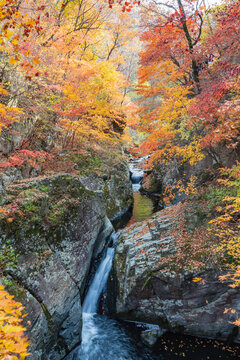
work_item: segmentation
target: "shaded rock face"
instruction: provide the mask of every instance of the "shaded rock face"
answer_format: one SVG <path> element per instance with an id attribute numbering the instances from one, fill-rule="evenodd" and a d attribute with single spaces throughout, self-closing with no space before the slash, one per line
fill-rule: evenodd
<path id="1" fill-rule="evenodd" d="M 110 219 L 114 219 L 118 214 L 123 212 L 127 210 L 131 206 L 133 202 L 132 191 L 132 184 L 130 180 L 130 175 L 128 165 L 127 163 L 121 162 L 116 167 L 112 172 L 112 176 L 106 181 L 105 180 L 104 192 L 106 200 L 107 214 Z"/>
<path id="2" fill-rule="evenodd" d="M 26 326 L 29 330 L 30 348 L 29 360 L 56 360 L 61 359 L 75 347 L 81 340 L 81 300 L 92 259 L 103 250 L 106 240 L 114 230 L 107 216 L 107 209 L 104 191 L 104 183 L 88 178 L 83 179 L 64 174 L 47 178 L 33 179 L 9 186 L 6 190 L 6 195 L 2 201 L 5 205 L 13 200 L 24 215 L 16 215 L 13 222 L 9 223 L 5 215 L 1 214 L 0 223 L 0 245 L 10 244 L 17 256 L 16 266 L 9 266 L 4 270 L 9 284 L 8 291 L 26 306 Z"/>
<path id="3" fill-rule="evenodd" d="M 240 337 L 238 333 L 238 328 L 230 323 L 237 319 L 240 308 L 240 290 L 233 289 L 218 281 L 219 272 L 212 266 L 200 271 L 185 269 L 180 272 L 175 272 L 168 261 L 176 252 L 176 238 L 179 234 L 180 220 L 174 211 L 174 205 L 171 212 L 163 210 L 144 223 L 137 223 L 122 231 L 115 255 L 114 268 L 117 284 L 116 314 L 118 318 L 157 324 L 163 329 L 201 337 L 213 338 L 240 342 Z M 235 309 L 236 313 L 223 314 L 226 307 Z M 204 282 L 193 282 L 194 277 L 204 277 Z"/>
<path id="4" fill-rule="evenodd" d="M 128 163 L 124 161 L 120 161 L 115 167 L 111 169 L 111 173 L 109 173 L 109 169 L 106 169 L 106 174 L 101 177 L 95 175 L 91 175 L 80 178 L 82 183 L 88 190 L 98 191 L 103 193 L 106 206 L 106 213 L 109 219 L 112 220 L 120 215 L 127 210 L 133 204 L 132 184 L 130 180 L 130 174 L 128 166 Z"/>
<path id="5" fill-rule="evenodd" d="M 232 150 L 221 144 L 219 144 L 212 151 L 205 152 L 205 157 L 195 165 L 191 166 L 187 163 L 182 163 L 176 159 L 174 159 L 167 164 L 159 163 L 153 167 L 152 171 L 145 172 L 142 183 L 141 191 L 149 193 L 163 193 L 167 186 L 170 186 L 177 193 L 175 186 L 176 182 L 183 179 L 187 182 L 191 176 L 196 176 L 199 182 L 203 182 L 211 176 L 211 170 L 215 167 L 226 167 L 231 168 L 236 162 L 240 160 L 240 149 Z M 176 203 L 183 198 L 177 196 L 172 203 Z"/>
<path id="6" fill-rule="evenodd" d="M 30 164 L 26 164 L 22 167 L 20 167 L 8 168 L 4 173 L 0 173 L 0 193 L 5 193 L 5 188 L 12 183 L 16 181 L 22 180 L 26 178 L 30 178 L 38 176 L 40 172 L 40 168 L 34 168 L 29 165 Z"/>

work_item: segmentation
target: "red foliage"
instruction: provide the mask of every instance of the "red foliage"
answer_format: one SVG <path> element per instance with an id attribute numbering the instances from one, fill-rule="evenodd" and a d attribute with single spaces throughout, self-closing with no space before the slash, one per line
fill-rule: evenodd
<path id="1" fill-rule="evenodd" d="M 0 164 L 0 167 L 3 168 L 8 167 L 23 166 L 27 163 L 31 165 L 32 167 L 37 168 L 48 159 L 50 159 L 54 156 L 44 151 L 34 151 L 23 149 L 25 150 L 20 150 L 15 152 L 14 154 L 9 157 L 9 161 L 5 163 Z"/>

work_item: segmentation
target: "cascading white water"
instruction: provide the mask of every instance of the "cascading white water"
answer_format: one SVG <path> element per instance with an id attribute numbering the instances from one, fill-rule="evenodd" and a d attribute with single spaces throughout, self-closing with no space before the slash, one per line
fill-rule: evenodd
<path id="1" fill-rule="evenodd" d="M 109 243 L 113 244 L 113 247 L 108 247 L 104 255 L 91 283 L 82 307 L 82 317 L 83 321 L 82 328 L 82 341 L 81 346 L 68 356 L 65 360 L 138 360 L 143 359 L 143 356 L 138 354 L 138 351 L 134 344 L 123 329 L 118 322 L 105 316 L 97 314 L 97 309 L 100 296 L 107 282 L 112 265 L 115 249 L 114 245 L 116 244 L 118 237 L 118 233 L 112 233 Z M 133 192 L 137 192 L 139 190 L 144 171 L 138 166 L 138 162 L 131 164 L 132 179 L 133 185 Z"/>
<path id="2" fill-rule="evenodd" d="M 114 247 L 108 247 L 104 255 L 91 283 L 82 307 L 82 317 L 83 321 L 82 330 L 82 342 L 80 347 L 74 352 L 67 357 L 67 360 L 138 360 L 140 359 L 135 352 L 134 346 L 129 339 L 127 335 L 117 322 L 105 316 L 97 314 L 98 301 L 103 290 L 107 282 L 111 269 L 115 250 L 114 245 L 118 238 L 118 233 L 112 233 L 110 240 Z"/>
<path id="3" fill-rule="evenodd" d="M 130 170 L 132 174 L 131 177 L 133 192 L 138 192 L 141 186 L 141 182 L 143 178 L 144 171 L 143 170 L 139 165 L 141 164 L 142 160 L 139 161 L 135 160 L 136 161 L 132 161 L 129 165 Z"/>
<path id="4" fill-rule="evenodd" d="M 144 347 L 136 343 L 136 339 L 130 338 L 120 323 L 106 316 L 97 314 L 98 302 L 101 294 L 107 282 L 109 274 L 111 270 L 115 248 L 114 247 L 107 248 L 87 293 L 82 309 L 83 310 L 82 317 L 83 322 L 82 327 L 82 341 L 81 346 L 77 348 L 68 355 L 64 360 L 160 360 L 173 359 L 172 355 L 176 358 L 172 351 L 172 339 L 170 347 L 170 356 L 162 354 L 162 351 L 155 353 Z M 133 215 L 130 221 L 142 221 L 150 217 L 153 210 L 153 206 L 150 199 L 139 193 L 143 174 L 143 170 L 139 166 L 140 161 L 132 161 L 130 167 L 132 174 L 134 201 Z M 155 325 L 142 323 L 138 323 L 137 326 L 143 328 L 141 334 L 143 338 L 147 339 L 149 344 L 151 340 L 149 336 L 150 332 L 159 332 L 159 328 Z M 186 349 L 188 352 L 189 346 L 189 338 L 183 348 L 182 340 L 180 339 L 181 351 L 187 359 L 192 360 L 196 354 L 189 357 L 181 350 Z M 115 232 L 111 237 L 110 242 L 114 245 L 119 235 Z M 205 359 L 208 354 L 204 352 L 201 359 Z M 195 343 L 190 343 L 190 347 L 194 349 Z M 163 346 L 166 350 L 167 343 Z M 218 357 L 210 357 L 215 359 Z M 220 358 L 227 358 L 223 356 Z M 148 205 L 147 200 L 150 202 Z"/>
<path id="5" fill-rule="evenodd" d="M 97 271 L 89 289 L 83 304 L 82 310 L 84 314 L 85 313 L 91 314 L 96 313 L 97 309 L 97 304 L 101 293 L 106 283 L 112 266 L 112 262 L 115 248 L 111 247 L 112 248 L 108 248 L 106 254 L 101 263 Z"/>
<path id="6" fill-rule="evenodd" d="M 96 336 L 98 336 L 98 327 L 95 322 L 94 315 L 96 315 L 99 298 L 107 282 L 110 271 L 112 267 L 112 263 L 114 255 L 115 249 L 114 247 L 108 247 L 106 252 L 96 272 L 93 280 L 90 286 L 84 301 L 82 308 L 83 325 L 82 330 L 82 342 L 79 354 L 81 360 L 85 355 L 84 359 L 91 359 L 89 352 L 90 347 Z M 114 244 L 116 243 L 118 237 L 116 233 L 113 233 L 110 238 L 110 242 Z"/>

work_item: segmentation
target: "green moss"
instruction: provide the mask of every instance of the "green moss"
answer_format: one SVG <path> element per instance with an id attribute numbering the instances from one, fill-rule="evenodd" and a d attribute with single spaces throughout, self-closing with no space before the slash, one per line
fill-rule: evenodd
<path id="1" fill-rule="evenodd" d="M 48 309 L 45 304 L 41 303 L 40 305 L 41 305 L 43 312 L 46 317 L 47 321 L 51 324 L 53 323 L 53 319 Z"/>
<path id="2" fill-rule="evenodd" d="M 20 193 L 18 196 L 21 200 L 21 198 L 33 201 L 34 199 L 38 199 L 41 194 L 41 193 L 38 189 L 34 188 L 30 188 L 32 189 L 28 189 L 21 192 Z"/>
<path id="3" fill-rule="evenodd" d="M 1 206 L 9 204 L 11 204 L 14 199 L 14 196 L 10 195 L 5 195 L 1 197 L 0 198 L 0 204 Z"/>
<path id="4" fill-rule="evenodd" d="M 32 201 L 31 201 L 24 203 L 22 206 L 22 208 L 25 213 L 34 212 L 38 210 L 39 209 L 39 205 L 33 203 L 35 202 Z"/>
<path id="5" fill-rule="evenodd" d="M 84 154 L 71 154 L 67 155 L 67 158 L 69 158 L 74 162 L 76 163 L 77 169 L 78 169 L 87 173 L 91 171 L 96 168 L 100 167 L 103 165 L 102 161 L 97 153 L 93 152 L 94 151 L 89 151 L 89 152 L 83 155 Z"/>
<path id="6" fill-rule="evenodd" d="M 12 295 L 14 295 L 15 300 L 22 302 L 24 301 L 24 300 L 27 296 L 27 290 L 13 279 L 9 276 L 7 277 L 3 277 L 2 280 L 3 283 L 6 288 L 7 291 Z"/>
<path id="7" fill-rule="evenodd" d="M 16 267 L 18 255 L 16 254 L 15 250 L 12 246 L 9 240 L 2 244 L 2 245 L 0 249 L 0 274 L 2 274 L 6 269 L 12 267 L 10 268 Z"/>
<path id="8" fill-rule="evenodd" d="M 44 248 L 46 241 L 45 239 L 50 237 L 54 240 L 63 238 L 63 234 L 65 230 L 65 223 L 73 222 L 76 217 L 77 210 L 80 202 L 92 197 L 95 193 L 84 188 L 81 184 L 80 179 L 67 174 L 61 174 L 51 178 L 46 178 L 39 181 L 34 180 L 29 183 L 14 186 L 14 191 L 15 192 L 14 201 L 18 206 L 17 212 L 13 215 L 13 220 L 11 223 L 7 221 L 7 216 L 0 212 L 1 244 L 5 243 L 5 238 L 10 239 L 12 244 L 18 253 L 24 254 L 29 251 L 34 252 Z M 19 214 L 18 210 L 22 211 L 23 215 Z M 21 246 L 24 242 L 24 247 Z M 11 193 L 13 191 L 11 186 Z"/>
<path id="9" fill-rule="evenodd" d="M 105 199 L 107 199 L 109 195 L 109 190 L 107 182 L 104 187 L 104 195 Z"/>
<path id="10" fill-rule="evenodd" d="M 50 213 L 48 213 L 48 218 L 51 221 L 56 224 L 61 220 L 65 213 L 69 204 L 68 205 L 65 201 L 64 203 L 60 202 L 60 204 L 58 203 L 52 206 Z"/>
<path id="11" fill-rule="evenodd" d="M 124 270 L 125 266 L 125 262 L 123 256 L 120 256 L 118 253 L 118 264 L 121 266 L 119 266 L 122 273 Z"/>
<path id="12" fill-rule="evenodd" d="M 142 287 L 142 289 L 143 291 L 145 287 L 147 287 L 150 282 L 151 278 L 152 278 L 152 274 L 150 274 L 147 278 Z"/>
<path id="13" fill-rule="evenodd" d="M 40 190 L 43 192 L 49 192 L 50 190 L 51 189 L 47 186 L 41 186 Z"/>

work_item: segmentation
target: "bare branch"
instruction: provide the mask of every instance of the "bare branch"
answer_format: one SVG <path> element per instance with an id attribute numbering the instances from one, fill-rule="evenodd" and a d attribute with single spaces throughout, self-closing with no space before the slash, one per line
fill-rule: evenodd
<path id="1" fill-rule="evenodd" d="M 201 36 L 203 21 L 203 19 L 199 11 L 198 14 L 198 15 L 200 19 L 199 31 L 198 35 L 196 39 L 193 43 L 193 46 L 195 46 L 200 38 Z"/>
<path id="2" fill-rule="evenodd" d="M 174 11 L 178 11 L 177 10 L 173 5 L 165 4 L 167 3 L 158 2 L 154 0 L 152 0 L 156 5 L 160 5 L 173 9 Z"/>

